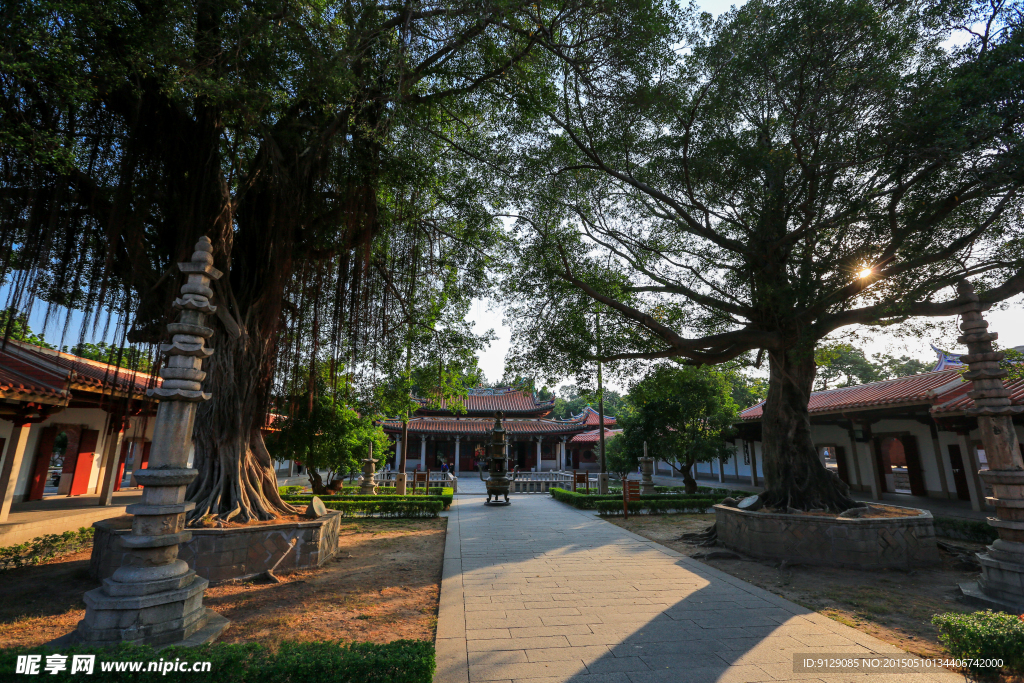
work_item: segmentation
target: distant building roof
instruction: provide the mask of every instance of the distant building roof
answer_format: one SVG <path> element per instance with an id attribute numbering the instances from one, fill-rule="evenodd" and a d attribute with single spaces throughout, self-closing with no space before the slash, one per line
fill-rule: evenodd
<path id="1" fill-rule="evenodd" d="M 18 400 L 42 400 L 49 403 L 61 403 L 70 400 L 77 392 L 130 394 L 139 398 L 144 397 L 146 390 L 160 384 L 160 379 L 148 374 L 135 371 L 14 340 L 9 340 L 4 344 L 0 344 L 0 397 Z M 36 399 L 28 398 L 34 395 Z"/>
<path id="2" fill-rule="evenodd" d="M 595 443 L 599 441 L 600 437 L 600 429 L 595 429 L 575 435 L 568 443 Z M 607 440 L 620 434 L 624 430 L 612 430 L 605 428 L 605 439 Z"/>
<path id="3" fill-rule="evenodd" d="M 808 408 L 811 413 L 827 413 L 894 405 L 904 405 L 918 403 L 931 404 L 939 396 L 964 384 L 958 370 L 945 370 L 872 383 L 811 393 Z M 763 401 L 739 414 L 742 420 L 760 420 L 763 414 Z"/>
<path id="4" fill-rule="evenodd" d="M 554 399 L 547 401 L 541 401 L 534 394 L 507 387 L 479 388 L 471 389 L 467 396 L 454 399 L 439 399 L 434 406 L 428 406 L 429 398 L 416 398 L 421 406 L 416 413 L 423 415 L 455 415 L 457 407 L 465 406 L 466 414 L 483 414 L 492 416 L 499 411 L 508 416 L 525 415 L 539 417 L 549 414 L 554 405 Z"/>
<path id="5" fill-rule="evenodd" d="M 937 354 L 937 362 L 932 371 L 938 371 L 964 367 L 960 360 L 961 354 L 955 354 L 949 353 L 933 345 L 930 345 L 932 350 Z"/>
<path id="6" fill-rule="evenodd" d="M 973 382 L 965 382 L 962 386 L 939 397 L 930 412 L 937 417 L 950 417 L 964 412 L 975 407 L 974 399 L 967 394 L 971 391 Z M 1024 379 L 1014 381 L 1004 381 L 1004 387 L 1011 390 L 1010 400 L 1012 405 L 1024 405 Z"/>
<path id="7" fill-rule="evenodd" d="M 449 417 L 415 416 L 409 422 L 409 434 L 426 434 L 480 436 L 489 435 L 493 428 L 494 423 L 493 419 L 481 418 L 465 418 L 461 419 Z M 547 419 L 506 419 L 501 422 L 509 435 L 573 435 L 585 427 L 579 423 Z M 389 433 L 402 433 L 402 423 L 401 419 L 388 419 L 383 422 L 382 427 Z"/>

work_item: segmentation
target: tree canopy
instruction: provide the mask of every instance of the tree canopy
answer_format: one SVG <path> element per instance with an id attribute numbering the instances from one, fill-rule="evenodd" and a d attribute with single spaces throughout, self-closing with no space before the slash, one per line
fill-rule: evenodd
<path id="1" fill-rule="evenodd" d="M 504 204 L 517 217 L 515 265 L 505 285 L 515 332 L 520 366 L 544 371 L 596 357 L 630 366 L 636 359 L 680 358 L 692 363 L 767 362 L 770 376 L 763 425 L 768 502 L 804 508 L 844 509 L 854 504 L 821 466 L 809 435 L 807 405 L 815 374 L 814 349 L 831 332 L 853 324 L 887 326 L 918 316 L 952 316 L 966 303 L 953 289 L 964 278 L 976 284 L 982 303 L 995 303 L 1024 291 L 1023 199 L 1024 35 L 1016 9 L 1003 3 L 883 2 L 876 0 L 752 0 L 714 20 L 708 15 L 690 15 L 677 44 L 665 40 L 606 70 L 599 55 L 579 54 L 578 61 L 596 67 L 563 70 L 559 97 L 543 102 L 548 123 L 505 167 Z M 950 48 L 951 37 L 979 16 L 987 29 Z M 590 321 L 596 310 L 605 319 L 599 348 Z"/>
<path id="2" fill-rule="evenodd" d="M 726 375 L 707 367 L 695 367 L 666 363 L 657 365 L 648 374 L 631 386 L 629 394 L 629 409 L 624 412 L 619 423 L 624 432 L 613 440 L 618 454 L 614 462 L 622 472 L 620 461 L 628 463 L 630 471 L 635 469 L 638 458 L 644 455 L 644 441 L 648 446 L 648 455 L 665 461 L 682 475 L 688 493 L 696 492 L 697 485 L 693 473 L 695 463 L 728 459 L 733 449 L 728 443 L 738 411 L 732 397 L 732 387 Z"/>

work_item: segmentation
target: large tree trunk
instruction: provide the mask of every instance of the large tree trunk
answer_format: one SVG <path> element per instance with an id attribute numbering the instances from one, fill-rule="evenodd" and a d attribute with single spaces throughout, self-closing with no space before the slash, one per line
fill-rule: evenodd
<path id="1" fill-rule="evenodd" d="M 270 379 L 267 375 L 268 360 L 264 355 L 272 345 L 264 338 L 249 335 L 244 330 L 234 337 L 217 324 L 218 332 L 213 339 L 215 352 L 206 363 L 207 379 L 205 387 L 214 395 L 211 400 L 199 405 L 194 432 L 195 457 L 194 466 L 200 473 L 187 490 L 185 499 L 197 503 L 189 518 L 191 524 L 208 515 L 215 515 L 222 519 L 243 523 L 255 520 L 266 520 L 301 512 L 281 499 L 272 459 L 264 443 L 260 429 L 266 413 L 266 398 Z"/>
<path id="2" fill-rule="evenodd" d="M 692 459 L 686 459 L 681 462 L 682 466 L 680 469 L 684 482 L 685 490 L 686 494 L 696 494 L 698 486 L 693 474 L 693 470 L 695 463 Z"/>
<path id="3" fill-rule="evenodd" d="M 812 439 L 808 405 L 816 369 L 812 351 L 791 349 L 784 352 L 769 352 L 770 371 L 769 386 L 762 419 L 765 486 L 765 504 L 771 507 L 810 510 L 826 509 L 838 512 L 858 505 L 849 495 L 849 487 L 822 465 Z"/>

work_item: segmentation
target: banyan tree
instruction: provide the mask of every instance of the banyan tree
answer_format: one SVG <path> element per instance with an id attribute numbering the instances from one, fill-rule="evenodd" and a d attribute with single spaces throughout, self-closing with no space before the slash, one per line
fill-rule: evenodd
<path id="1" fill-rule="evenodd" d="M 215 284 L 214 355 L 205 369 L 216 398 L 199 410 L 195 434 L 195 467 L 201 472 L 186 495 L 197 504 L 192 520 L 212 513 L 248 522 L 292 511 L 279 497 L 269 455 L 259 431 L 283 374 L 321 363 L 348 374 L 380 372 L 410 340 L 410 292 L 461 268 L 466 278 L 478 280 L 483 234 L 492 224 L 473 199 L 472 177 L 459 171 L 441 149 L 476 131 L 488 108 L 523 91 L 537 75 L 531 60 L 536 50 L 558 51 L 560 26 L 587 12 L 609 11 L 586 2 L 426 2 L 403 4 L 210 0 L 85 3 L 15 0 L 3 4 L 0 62 L 0 269 L 12 309 L 28 310 L 38 299 L 50 313 L 65 312 L 63 332 L 74 335 L 72 309 L 86 312 L 78 335 L 115 323 L 123 342 L 148 346 L 160 341 L 178 281 L 174 264 L 186 259 L 200 234 L 212 238 L 215 266 L 226 274 Z"/>

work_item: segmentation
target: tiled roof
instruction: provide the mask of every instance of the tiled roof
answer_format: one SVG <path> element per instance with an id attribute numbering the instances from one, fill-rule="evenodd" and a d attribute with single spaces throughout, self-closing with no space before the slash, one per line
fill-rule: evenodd
<path id="1" fill-rule="evenodd" d="M 808 405 L 809 412 L 833 412 L 883 406 L 918 403 L 930 403 L 938 397 L 958 387 L 962 382 L 958 370 L 944 370 L 867 384 L 812 393 Z M 761 418 L 763 413 L 763 402 L 742 412 L 739 417 L 744 420 L 756 420 Z"/>
<path id="2" fill-rule="evenodd" d="M 161 383 L 160 379 L 151 375 L 80 357 L 50 349 L 46 349 L 20 341 L 8 340 L 5 347 L 0 352 L 0 370 L 12 375 L 36 379 L 31 382 L 37 389 L 48 389 L 52 392 L 80 389 L 87 391 L 117 391 L 130 392 L 137 395 L 145 395 L 146 390 Z"/>
<path id="3" fill-rule="evenodd" d="M 409 423 L 409 433 L 486 435 L 493 430 L 494 420 L 486 418 L 467 418 L 459 419 L 443 417 L 413 417 Z M 503 420 L 503 426 L 509 434 L 549 434 L 553 435 L 577 433 L 582 428 L 582 424 L 544 419 Z M 402 420 L 390 419 L 383 422 L 383 427 L 387 432 L 400 433 L 402 428 Z"/>
<path id="4" fill-rule="evenodd" d="M 571 419 L 583 419 L 586 426 L 599 427 L 600 425 L 600 415 L 598 411 L 588 405 L 585 410 L 579 415 L 575 416 Z M 617 423 L 617 419 L 611 416 L 605 415 L 604 423 L 606 427 Z"/>
<path id="5" fill-rule="evenodd" d="M 54 402 L 65 402 L 69 394 L 67 387 L 68 373 L 55 371 L 51 368 L 30 363 L 8 352 L 10 345 L 0 350 L 0 394 L 5 398 L 17 400 L 48 399 Z"/>
<path id="6" fill-rule="evenodd" d="M 575 435 L 568 443 L 595 443 L 599 441 L 600 429 L 596 429 Z M 605 429 L 605 439 L 607 440 L 621 433 L 624 430 L 615 430 Z"/>
<path id="7" fill-rule="evenodd" d="M 421 404 L 420 412 L 452 412 L 452 406 L 464 405 L 466 410 L 470 413 L 487 413 L 492 414 L 500 411 L 507 415 L 512 414 L 531 414 L 549 411 L 554 406 L 554 401 L 538 401 L 534 395 L 522 391 L 509 388 L 498 388 L 496 389 L 479 389 L 471 390 L 467 396 L 457 399 L 450 400 L 442 399 L 434 406 L 426 407 L 427 399 L 417 399 Z"/>
<path id="8" fill-rule="evenodd" d="M 935 406 L 930 409 L 932 413 L 938 415 L 953 413 L 960 413 L 968 409 L 974 408 L 974 399 L 968 395 L 973 383 L 965 383 L 963 386 L 944 394 L 938 398 Z M 1010 402 L 1015 405 L 1024 405 L 1024 379 L 1014 381 L 1004 382 L 1004 387 L 1011 390 Z"/>

